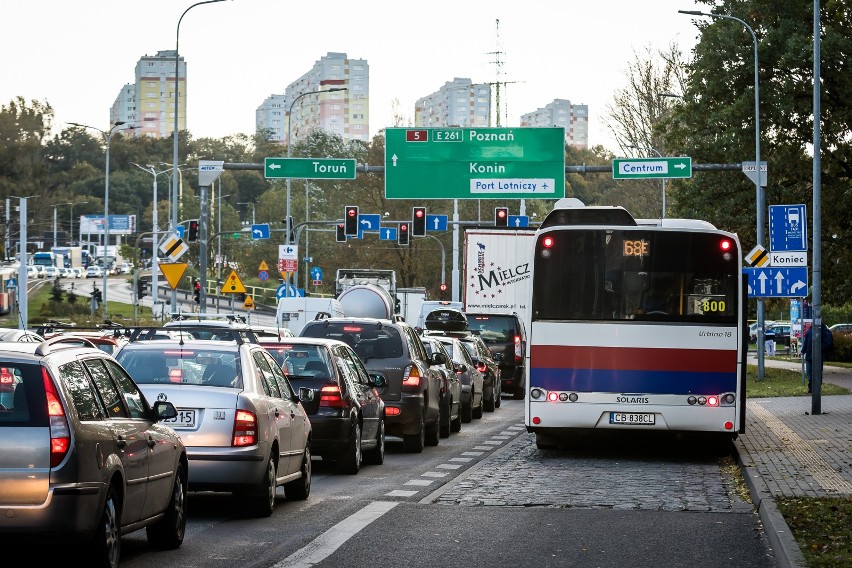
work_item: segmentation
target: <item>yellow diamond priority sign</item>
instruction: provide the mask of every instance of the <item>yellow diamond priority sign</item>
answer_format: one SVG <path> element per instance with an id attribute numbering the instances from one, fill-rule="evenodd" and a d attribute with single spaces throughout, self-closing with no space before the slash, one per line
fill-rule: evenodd
<path id="1" fill-rule="evenodd" d="M 224 282 L 220 291 L 222 293 L 246 293 L 246 289 L 237 274 L 235 270 L 232 270 Z"/>

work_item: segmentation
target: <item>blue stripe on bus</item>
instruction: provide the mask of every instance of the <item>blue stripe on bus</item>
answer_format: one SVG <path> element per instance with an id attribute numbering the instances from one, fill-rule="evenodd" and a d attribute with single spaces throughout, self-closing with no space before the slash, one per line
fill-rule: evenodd
<path id="1" fill-rule="evenodd" d="M 701 372 L 629 370 L 572 369 L 556 368 L 532 368 L 530 372 L 530 388 L 538 387 L 548 390 L 560 391 L 671 394 L 716 394 L 736 391 L 737 379 L 736 372 L 725 373 L 717 372 Z"/>

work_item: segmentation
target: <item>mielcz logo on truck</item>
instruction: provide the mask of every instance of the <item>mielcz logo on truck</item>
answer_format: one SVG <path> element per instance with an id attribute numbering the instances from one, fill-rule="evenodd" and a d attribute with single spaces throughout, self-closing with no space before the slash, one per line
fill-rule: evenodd
<path id="1" fill-rule="evenodd" d="M 529 287 L 531 283 L 532 244 L 534 239 L 534 232 L 528 231 L 486 230 L 468 231 L 466 247 L 467 257 L 467 285 L 465 303 L 465 311 L 489 311 L 493 313 L 508 311 L 526 311 L 528 304 Z"/>

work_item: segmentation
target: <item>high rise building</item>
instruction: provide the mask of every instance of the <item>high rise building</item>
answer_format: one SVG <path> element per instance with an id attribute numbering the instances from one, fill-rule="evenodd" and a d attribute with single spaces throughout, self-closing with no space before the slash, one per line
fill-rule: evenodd
<path id="1" fill-rule="evenodd" d="M 160 51 L 154 56 L 145 55 L 137 62 L 135 70 L 135 83 L 123 86 L 110 111 L 111 123 L 120 120 L 136 127 L 122 132 L 127 135 L 161 138 L 171 137 L 174 130 L 174 122 L 175 50 Z M 186 64 L 182 56 L 178 58 L 179 105 L 178 130 L 185 130 L 187 126 L 187 95 Z"/>
<path id="2" fill-rule="evenodd" d="M 540 108 L 533 112 L 522 115 L 520 121 L 521 127 L 565 127 L 565 143 L 578 147 L 588 148 L 588 105 L 573 105 L 569 100 L 561 99 L 556 99 L 542 108 Z"/>
<path id="3" fill-rule="evenodd" d="M 312 130 L 319 129 L 340 136 L 345 140 L 369 141 L 369 66 L 367 61 L 362 59 L 349 59 L 346 53 L 329 52 L 315 63 L 311 70 L 286 87 L 284 95 L 270 95 L 256 111 L 256 129 L 271 131 L 273 139 L 288 143 L 287 134 L 291 135 L 294 143 L 308 135 Z M 347 88 L 343 91 L 303 95 L 334 88 Z"/>
<path id="4" fill-rule="evenodd" d="M 415 126 L 434 127 L 450 126 L 463 127 L 488 127 L 490 120 L 491 94 L 490 84 L 475 84 L 468 78 L 454 78 L 452 82 L 447 82 L 436 92 L 417 100 L 415 106 L 414 120 Z"/>

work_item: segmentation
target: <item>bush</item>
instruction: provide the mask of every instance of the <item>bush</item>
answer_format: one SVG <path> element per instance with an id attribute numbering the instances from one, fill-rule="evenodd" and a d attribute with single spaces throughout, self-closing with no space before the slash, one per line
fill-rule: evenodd
<path id="1" fill-rule="evenodd" d="M 833 336 L 834 348 L 831 354 L 825 359 L 828 361 L 847 362 L 852 363 L 852 334 L 846 333 L 834 333 Z"/>

